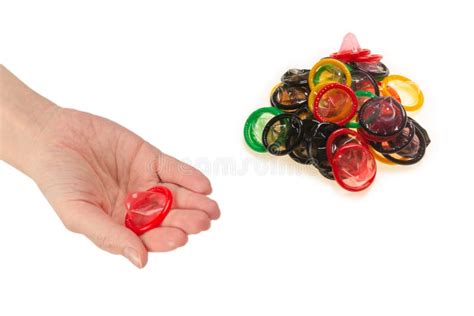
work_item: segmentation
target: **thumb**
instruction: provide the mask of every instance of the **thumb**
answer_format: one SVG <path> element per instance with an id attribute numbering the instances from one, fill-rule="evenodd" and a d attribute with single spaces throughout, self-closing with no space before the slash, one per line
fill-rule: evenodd
<path id="1" fill-rule="evenodd" d="M 65 207 L 62 207 L 58 213 L 65 226 L 71 231 L 85 235 L 89 239 L 100 248 L 111 253 L 122 255 L 132 262 L 137 268 L 142 268 L 146 265 L 148 254 L 147 250 L 140 238 L 134 233 L 123 225 L 117 223 L 107 214 L 101 209 L 93 204 L 81 201 L 70 203 Z"/>

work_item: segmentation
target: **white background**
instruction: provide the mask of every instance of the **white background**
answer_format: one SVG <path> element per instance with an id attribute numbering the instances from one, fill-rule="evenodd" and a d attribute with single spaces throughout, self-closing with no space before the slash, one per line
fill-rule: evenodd
<path id="1" fill-rule="evenodd" d="M 0 223 L 0 315 L 42 314 L 87 315 L 365 315 L 474 315 L 474 217 L 472 204 L 472 147 L 471 134 L 473 109 L 472 10 L 459 1 L 436 2 L 410 1 L 279 1 L 265 2 L 157 1 L 8 1 L 0 1 L 0 62 L 36 90 L 58 104 L 105 116 L 124 125 L 166 152 L 197 165 L 211 178 L 214 189 L 213 198 L 219 201 L 223 214 L 208 232 L 191 237 L 187 246 L 174 252 L 151 255 L 147 268 L 138 270 L 123 258 L 102 252 L 83 237 L 66 231 L 34 183 L 5 163 L 0 163 L 1 218 Z M 338 49 L 343 36 L 350 30 L 358 35 L 361 45 L 382 54 L 392 73 L 402 74 L 419 83 L 426 97 L 425 107 L 413 116 L 430 131 L 432 143 L 423 162 L 413 167 L 379 167 L 377 178 L 371 189 L 359 194 L 348 193 L 319 175 L 312 167 L 301 168 L 289 159 L 256 154 L 246 149 L 241 132 L 246 118 L 256 108 L 268 105 L 268 92 L 289 67 L 310 67 L 319 59 Z M 220 161 L 235 165 L 235 172 L 218 171 Z"/>

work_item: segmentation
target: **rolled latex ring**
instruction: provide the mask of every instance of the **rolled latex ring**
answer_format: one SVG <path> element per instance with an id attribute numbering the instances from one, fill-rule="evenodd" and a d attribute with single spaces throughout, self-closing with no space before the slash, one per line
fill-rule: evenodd
<path id="1" fill-rule="evenodd" d="M 376 95 L 369 91 L 362 90 L 359 90 L 355 91 L 356 96 L 361 97 L 368 97 L 372 98 L 376 97 Z"/>
<path id="2" fill-rule="evenodd" d="M 285 112 L 294 112 L 298 110 L 303 107 L 307 106 L 309 90 L 307 86 L 303 85 L 291 86 L 285 85 L 277 86 L 274 90 L 270 100 L 271 105 Z"/>
<path id="3" fill-rule="evenodd" d="M 342 128 L 335 131 L 328 137 L 326 145 L 326 155 L 329 162 L 331 163 L 333 155 L 339 148 L 348 144 L 352 144 L 354 143 L 368 147 L 367 143 L 363 137 L 357 132 L 353 130 L 346 128 Z M 345 136 L 342 140 L 341 138 Z"/>
<path id="4" fill-rule="evenodd" d="M 376 63 L 380 62 L 380 61 L 383 57 L 382 55 L 376 54 L 372 54 L 367 56 L 362 56 L 354 58 L 353 61 L 358 62 Z"/>
<path id="5" fill-rule="evenodd" d="M 413 122 L 413 123 L 418 131 L 422 133 L 425 139 L 426 147 L 428 147 L 431 142 L 431 140 L 428 133 L 417 121 L 412 118 L 409 119 Z"/>
<path id="6" fill-rule="evenodd" d="M 271 99 L 273 95 L 277 88 L 278 88 L 284 84 L 280 82 L 281 83 L 276 84 L 271 90 L 270 95 L 270 99 Z"/>
<path id="7" fill-rule="evenodd" d="M 406 111 L 415 111 L 419 109 L 423 106 L 424 100 L 424 96 L 421 90 L 417 84 L 408 78 L 400 75 L 389 75 L 382 80 L 382 89 L 387 91 L 388 86 L 398 92 L 396 93 L 401 96 L 405 95 L 409 95 L 411 100 L 409 101 L 401 97 L 401 103 L 404 107 Z M 400 93 L 402 89 L 404 93 Z"/>
<path id="8" fill-rule="evenodd" d="M 397 102 L 401 103 L 401 99 L 399 95 L 396 90 L 389 86 L 388 86 L 385 88 L 383 88 L 381 82 L 379 82 L 380 88 L 380 92 L 382 96 L 386 96 L 393 97 Z"/>
<path id="9" fill-rule="evenodd" d="M 426 146 L 426 141 L 425 136 L 422 131 L 415 127 L 415 136 L 412 140 L 410 144 L 401 150 L 396 153 L 390 154 L 382 154 L 385 158 L 397 164 L 404 165 L 411 165 L 416 163 L 420 161 L 424 157 L 426 150 L 427 144 Z"/>
<path id="10" fill-rule="evenodd" d="M 352 79 L 351 88 L 355 91 L 363 91 L 371 93 L 377 95 L 375 96 L 380 96 L 380 93 L 378 84 L 371 74 L 362 70 L 353 70 L 351 73 Z"/>
<path id="11" fill-rule="evenodd" d="M 161 186 L 157 186 L 149 189 L 145 192 L 136 192 L 128 194 L 125 205 L 127 210 L 125 220 L 125 226 L 138 235 L 140 235 L 148 231 L 161 225 L 161 224 L 168 214 L 171 208 L 173 201 L 173 196 L 171 192 L 168 188 Z M 157 207 L 161 209 L 157 212 Z"/>
<path id="12" fill-rule="evenodd" d="M 312 163 L 315 168 L 319 171 L 321 175 L 330 180 L 334 180 L 334 177 L 332 173 L 332 169 L 331 165 L 327 159 L 326 150 L 326 146 L 328 137 L 335 131 L 341 128 L 337 125 L 332 123 L 325 122 L 317 125 L 313 128 L 312 132 L 312 137 L 308 141 L 308 153 Z"/>
<path id="13" fill-rule="evenodd" d="M 366 138 L 372 141 L 382 141 L 394 137 L 403 130 L 408 120 L 405 110 L 401 104 L 391 97 L 376 97 L 365 102 L 360 109 L 358 115 L 360 127 L 359 132 Z"/>
<path id="14" fill-rule="evenodd" d="M 362 57 L 363 56 L 367 56 L 371 54 L 371 51 L 368 49 L 359 49 L 361 50 L 355 52 L 351 51 L 347 51 L 337 52 L 330 55 L 331 58 L 337 59 L 343 61 L 350 61 L 356 58 Z"/>
<path id="15" fill-rule="evenodd" d="M 383 155 L 379 153 L 374 149 L 370 146 L 369 147 L 369 148 L 371 152 L 377 161 L 381 162 L 382 163 L 389 165 L 395 165 L 397 164 L 393 162 L 384 157 Z"/>
<path id="16" fill-rule="evenodd" d="M 325 86 L 332 83 L 338 83 L 334 81 L 330 81 L 328 82 L 323 82 L 315 86 L 314 87 L 310 92 L 308 98 L 308 108 L 311 113 L 315 112 L 314 111 L 314 101 L 319 91 Z"/>
<path id="17" fill-rule="evenodd" d="M 296 69 L 292 68 L 283 74 L 281 78 L 281 82 L 288 85 L 303 85 L 307 84 L 308 77 L 309 73 L 310 70 L 306 69 Z"/>
<path id="18" fill-rule="evenodd" d="M 267 152 L 262 142 L 263 129 L 270 119 L 277 115 L 281 114 L 283 112 L 277 108 L 273 107 L 263 107 L 265 108 L 260 108 L 255 111 L 250 115 L 245 123 L 244 130 L 244 137 L 245 141 L 250 148 L 255 151 L 260 153 Z"/>
<path id="19" fill-rule="evenodd" d="M 293 113 L 296 115 L 303 121 L 308 120 L 313 120 L 313 113 L 308 110 L 308 108 L 304 107 L 301 108 L 295 112 Z"/>
<path id="20" fill-rule="evenodd" d="M 359 110 L 361 106 L 370 99 L 374 98 L 377 96 L 369 91 L 358 90 L 354 92 L 357 98 L 358 104 L 358 108 Z"/>
<path id="21" fill-rule="evenodd" d="M 303 124 L 297 115 L 289 113 L 284 113 L 279 115 L 278 115 L 269 120 L 264 129 L 262 135 L 262 141 L 265 148 L 270 154 L 278 156 L 286 155 L 295 149 L 303 139 Z"/>
<path id="22" fill-rule="evenodd" d="M 403 149 L 410 144 L 412 140 L 415 135 L 415 131 L 416 127 L 411 118 L 408 118 L 407 124 L 401 132 L 396 136 L 388 140 L 380 141 L 382 142 L 377 142 L 371 141 L 370 144 L 373 148 L 373 149 L 382 154 L 388 154 L 395 153 Z"/>
<path id="23" fill-rule="evenodd" d="M 319 123 L 311 119 L 303 119 L 299 116 L 298 116 L 302 121 L 303 134 L 303 138 L 299 145 L 298 145 L 289 153 L 289 157 L 295 161 L 301 164 L 311 164 L 312 160 L 310 157 L 308 149 L 310 140 L 312 139 L 312 133 L 315 127 L 319 125 Z"/>
<path id="24" fill-rule="evenodd" d="M 352 144 L 347 144 L 338 149 L 335 153 L 331 163 L 333 170 L 334 177 L 340 186 L 347 190 L 354 192 L 360 191 L 365 189 L 371 185 L 375 178 L 377 170 L 375 158 L 370 151 L 367 146 L 350 143 Z M 354 152 L 359 152 L 358 154 L 354 154 Z"/>
<path id="25" fill-rule="evenodd" d="M 344 126 L 347 128 L 352 128 L 356 129 L 360 128 L 360 124 L 356 121 L 353 120 L 349 122 Z"/>
<path id="26" fill-rule="evenodd" d="M 326 59 L 321 59 L 319 62 L 314 65 L 309 74 L 308 79 L 308 84 L 311 90 L 313 90 L 315 86 L 315 84 L 313 81 L 317 71 L 318 71 L 320 67 L 327 65 L 335 66 L 341 70 L 345 76 L 345 85 L 350 87 L 352 82 L 352 78 L 350 72 L 344 63 L 336 59 L 328 58 L 324 58 Z M 318 84 L 317 82 L 316 85 Z"/>
<path id="27" fill-rule="evenodd" d="M 342 127 L 333 123 L 324 122 L 315 126 L 311 132 L 311 137 L 308 141 L 308 152 L 311 159 L 312 163 L 319 171 L 322 175 L 330 180 L 334 180 L 334 176 L 332 174 L 332 168 L 327 158 L 326 151 L 326 147 L 327 141 L 330 135 Z"/>
<path id="28" fill-rule="evenodd" d="M 358 102 L 354 92 L 347 86 L 337 83 L 331 83 L 322 87 L 316 96 L 313 102 L 313 112 L 316 119 L 321 122 L 331 122 L 342 126 L 349 122 L 354 116 L 357 110 Z M 335 93 L 339 93 L 339 95 Z"/>
<path id="29" fill-rule="evenodd" d="M 356 90 L 355 93 L 358 103 L 358 108 L 359 108 L 366 102 L 370 99 L 375 97 L 377 96 L 369 91 L 360 90 Z M 345 125 L 345 127 L 359 129 L 360 125 L 358 121 L 358 114 L 356 113 L 352 120 Z"/>
<path id="30" fill-rule="evenodd" d="M 362 62 L 357 63 L 352 63 L 353 67 L 367 72 L 371 75 L 377 80 L 380 81 L 384 78 L 389 75 L 389 70 L 386 65 L 381 62 L 375 63 L 367 63 Z"/>

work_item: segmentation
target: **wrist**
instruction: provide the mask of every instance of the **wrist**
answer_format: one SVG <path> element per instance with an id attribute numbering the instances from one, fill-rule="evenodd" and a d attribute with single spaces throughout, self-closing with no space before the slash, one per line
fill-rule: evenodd
<path id="1" fill-rule="evenodd" d="M 29 175 L 31 167 L 32 155 L 36 148 L 41 145 L 38 141 L 42 132 L 52 118 L 56 114 L 59 107 L 38 94 L 28 87 L 11 73 L 2 65 L 0 65 L 0 158 L 21 171 Z"/>

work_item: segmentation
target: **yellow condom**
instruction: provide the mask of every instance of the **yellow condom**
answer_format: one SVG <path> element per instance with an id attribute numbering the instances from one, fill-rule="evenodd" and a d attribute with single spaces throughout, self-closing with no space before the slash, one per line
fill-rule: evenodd
<path id="1" fill-rule="evenodd" d="M 277 88 L 278 88 L 284 84 L 280 82 L 281 83 L 276 84 L 272 89 L 270 95 L 270 99 L 271 99 L 273 95 Z"/>
<path id="2" fill-rule="evenodd" d="M 313 90 L 315 86 L 321 83 L 326 83 L 329 81 L 335 81 L 344 84 L 350 88 L 352 82 L 352 78 L 350 72 L 345 64 L 338 60 L 330 58 L 324 58 L 314 65 L 309 74 L 308 79 L 308 84 L 311 90 Z M 332 67 L 340 70 L 344 76 L 338 79 L 332 77 L 334 76 L 328 74 L 330 71 L 324 71 L 324 67 Z M 318 74 L 317 82 L 314 83 L 315 77 Z"/>
<path id="3" fill-rule="evenodd" d="M 333 81 L 329 81 L 327 82 L 323 82 L 317 85 L 312 88 L 310 93 L 308 97 L 308 108 L 312 114 L 313 112 L 314 114 L 314 104 L 315 98 L 318 93 L 322 88 L 328 84 L 333 83 L 338 83 Z"/>
<path id="4" fill-rule="evenodd" d="M 403 76 L 399 75 L 390 75 L 382 80 L 382 91 L 389 91 L 390 88 L 396 91 L 400 98 L 401 103 L 404 107 L 406 111 L 415 111 L 421 108 L 424 102 L 424 98 L 423 94 L 421 90 L 417 84 L 411 80 Z"/>
<path id="5" fill-rule="evenodd" d="M 381 154 L 375 150 L 370 146 L 369 147 L 370 151 L 371 151 L 375 158 L 377 160 L 382 163 L 389 165 L 395 165 L 395 163 L 391 161 L 386 158 Z"/>

